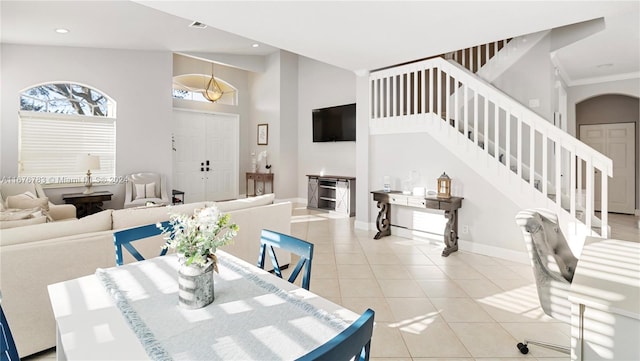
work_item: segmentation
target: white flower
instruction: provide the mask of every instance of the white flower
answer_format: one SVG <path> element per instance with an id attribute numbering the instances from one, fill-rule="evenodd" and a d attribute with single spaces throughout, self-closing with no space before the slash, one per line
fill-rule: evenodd
<path id="1" fill-rule="evenodd" d="M 218 247 L 222 246 L 231 242 L 233 238 L 237 235 L 238 227 L 235 223 L 231 223 L 230 218 L 228 214 L 223 214 L 214 206 L 194 211 L 194 216 L 189 216 L 182 214 L 170 214 L 169 227 L 164 228 L 159 224 L 156 225 L 162 229 L 167 241 L 164 247 L 174 249 L 180 254 L 184 255 L 185 262 L 188 266 L 193 263 L 204 266 L 210 257 L 215 263 L 215 253 Z"/>

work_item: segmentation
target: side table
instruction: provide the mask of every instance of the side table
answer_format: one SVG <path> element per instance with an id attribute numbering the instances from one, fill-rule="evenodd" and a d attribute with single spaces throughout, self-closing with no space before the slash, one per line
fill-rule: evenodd
<path id="1" fill-rule="evenodd" d="M 68 204 L 73 204 L 76 208 L 76 217 L 79 218 L 99 212 L 103 210 L 102 206 L 104 201 L 110 201 L 113 194 L 107 191 L 100 191 L 89 194 L 79 193 L 62 194 L 62 199 Z"/>
<path id="2" fill-rule="evenodd" d="M 273 189 L 274 173 L 246 173 L 246 197 L 261 195 L 269 193 L 273 193 Z M 253 194 L 248 193 L 250 189 L 249 185 L 249 181 L 253 181 Z M 267 185 L 269 185 L 269 191 L 267 191 Z"/>
<path id="3" fill-rule="evenodd" d="M 184 196 L 185 192 L 179 190 L 173 189 L 172 192 L 172 205 L 184 204 Z"/>

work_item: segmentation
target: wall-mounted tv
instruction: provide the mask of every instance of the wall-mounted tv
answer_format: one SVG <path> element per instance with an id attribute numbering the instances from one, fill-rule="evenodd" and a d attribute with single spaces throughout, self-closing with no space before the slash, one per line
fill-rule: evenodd
<path id="1" fill-rule="evenodd" d="M 356 141 L 356 103 L 312 110 L 313 128 L 313 142 L 325 142 L 352 141 Z"/>

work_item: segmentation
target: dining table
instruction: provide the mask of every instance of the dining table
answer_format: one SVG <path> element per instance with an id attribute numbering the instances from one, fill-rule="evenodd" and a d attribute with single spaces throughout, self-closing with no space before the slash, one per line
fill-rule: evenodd
<path id="1" fill-rule="evenodd" d="M 48 291 L 57 327 L 57 360 L 295 360 L 328 341 L 348 327 L 360 315 L 312 292 L 293 284 L 225 252 L 217 250 L 218 273 L 214 273 L 214 302 L 195 311 L 178 306 L 178 269 L 181 263 L 175 254 L 127 264 L 123 266 L 96 270 L 95 274 L 49 285 Z"/>

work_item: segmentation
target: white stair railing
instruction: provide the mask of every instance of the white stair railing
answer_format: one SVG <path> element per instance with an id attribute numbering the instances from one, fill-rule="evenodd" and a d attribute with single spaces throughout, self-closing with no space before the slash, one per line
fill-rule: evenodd
<path id="1" fill-rule="evenodd" d="M 612 160 L 558 128 L 496 88 L 474 75 L 457 63 L 440 58 L 426 60 L 378 71 L 370 74 L 370 130 L 372 134 L 397 133 L 420 131 L 438 132 L 436 139 L 523 208 L 536 207 L 550 208 L 561 217 L 563 231 L 571 237 L 594 235 L 595 197 L 599 191 L 601 202 L 600 236 L 608 237 L 607 196 L 607 180 L 612 174 Z M 577 193 L 586 193 L 583 217 L 578 217 L 580 198 Z M 569 189 L 562 189 L 561 177 L 569 177 Z M 600 190 L 595 187 L 595 172 L 599 172 Z M 561 174 L 561 169 L 569 169 L 568 174 Z M 487 162 L 477 162 L 478 158 L 486 158 Z M 563 159 L 569 159 L 569 164 L 563 164 Z"/>

